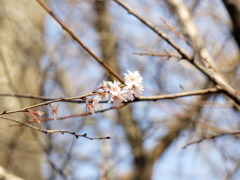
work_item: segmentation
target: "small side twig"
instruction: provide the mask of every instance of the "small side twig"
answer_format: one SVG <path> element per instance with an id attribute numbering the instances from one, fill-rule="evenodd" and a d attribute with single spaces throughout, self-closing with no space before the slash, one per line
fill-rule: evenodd
<path id="1" fill-rule="evenodd" d="M 88 133 L 81 134 L 77 134 L 77 133 L 73 131 L 61 130 L 47 130 L 36 127 L 19 121 L 17 120 L 6 117 L 0 117 L 2 119 L 17 123 L 22 125 L 23 126 L 27 127 L 40 132 L 47 134 L 61 133 L 62 134 L 70 134 L 76 137 L 77 138 L 81 137 L 91 140 L 100 140 L 109 139 L 112 138 L 108 136 L 104 137 L 90 137 L 86 134 Z"/>
<path id="2" fill-rule="evenodd" d="M 181 39 L 186 42 L 189 46 L 193 47 L 192 43 L 187 39 L 185 38 L 183 34 L 179 32 L 165 20 L 162 18 L 159 19 L 164 23 L 167 28 L 168 28 L 173 32 Z"/>
<path id="3" fill-rule="evenodd" d="M 171 54 L 166 51 L 164 52 L 166 53 L 151 52 L 135 52 L 132 54 L 143 56 L 143 55 L 148 56 L 154 56 L 163 57 L 168 59 L 172 57 L 174 58 L 181 59 L 181 56 L 175 54 Z"/>

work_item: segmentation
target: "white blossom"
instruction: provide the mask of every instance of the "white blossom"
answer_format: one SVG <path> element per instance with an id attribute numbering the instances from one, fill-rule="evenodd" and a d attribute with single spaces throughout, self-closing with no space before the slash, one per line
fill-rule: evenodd
<path id="1" fill-rule="evenodd" d="M 92 104 L 94 108 L 94 109 L 102 107 L 101 106 L 101 105 L 99 101 L 101 100 L 101 97 L 100 96 L 96 96 L 93 100 Z"/>
<path id="2" fill-rule="evenodd" d="M 112 95 L 118 95 L 121 91 L 120 82 L 119 81 L 115 81 L 114 79 L 114 83 L 110 82 L 108 82 L 109 87 L 108 90 Z"/>
<path id="3" fill-rule="evenodd" d="M 53 116 L 55 121 L 56 119 L 57 121 L 59 111 L 58 106 L 59 108 L 59 104 L 58 104 L 55 106 L 54 106 L 50 104 L 49 105 L 51 108 L 51 113 Z"/>
<path id="4" fill-rule="evenodd" d="M 133 101 L 134 97 L 134 96 L 131 89 L 129 89 L 126 85 L 124 88 L 126 92 L 126 99 L 129 101 Z"/>
<path id="5" fill-rule="evenodd" d="M 126 89 L 127 89 L 129 90 L 128 95 L 128 100 L 133 100 L 133 98 L 130 93 L 134 94 L 135 97 L 138 97 L 142 95 L 142 90 L 143 92 L 144 88 L 142 84 L 142 78 L 138 71 L 132 72 L 128 70 L 128 74 L 123 74 L 125 75 L 125 79 Z"/>
<path id="6" fill-rule="evenodd" d="M 135 96 L 136 97 L 140 97 L 144 88 L 142 84 L 142 78 L 138 71 L 132 72 L 128 70 L 128 74 L 124 74 L 125 76 L 125 85 L 120 83 L 120 82 L 115 80 L 114 82 L 108 81 L 104 81 L 102 86 L 101 89 L 103 89 L 103 92 L 98 92 L 98 96 L 97 96 L 93 99 L 92 103 L 87 103 L 87 107 L 94 115 L 95 109 L 101 107 L 101 106 L 99 102 L 100 99 L 104 99 L 108 97 L 110 97 L 110 98 L 108 102 L 109 103 L 113 102 L 115 107 L 120 105 L 123 101 L 127 102 L 128 101 L 133 101 Z"/>
<path id="7" fill-rule="evenodd" d="M 94 115 L 95 115 L 95 110 L 92 104 L 88 102 L 86 103 L 86 107 L 89 111 L 90 109 L 91 114 Z"/>
<path id="8" fill-rule="evenodd" d="M 104 90 L 108 91 L 109 87 L 109 85 L 110 81 L 103 81 L 103 86 L 102 86 Z"/>
<path id="9" fill-rule="evenodd" d="M 127 101 L 127 99 L 126 90 L 121 88 L 120 85 L 121 85 L 120 82 L 116 81 L 113 82 L 115 83 L 110 82 L 108 83 L 109 87 L 108 91 L 109 91 L 111 97 L 109 101 L 109 103 L 112 102 L 114 102 L 114 106 L 118 106 L 122 103 L 120 102 Z"/>
<path id="10" fill-rule="evenodd" d="M 87 102 L 86 105 L 86 107 L 89 111 L 90 109 L 90 111 L 94 116 L 95 114 L 96 109 L 101 107 L 101 104 L 99 102 L 101 98 L 100 96 L 96 96 L 92 101 L 92 103 Z"/>

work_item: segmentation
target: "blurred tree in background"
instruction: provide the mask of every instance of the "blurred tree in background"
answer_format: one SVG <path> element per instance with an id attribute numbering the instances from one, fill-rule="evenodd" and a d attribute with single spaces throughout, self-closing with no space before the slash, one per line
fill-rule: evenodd
<path id="1" fill-rule="evenodd" d="M 25 179 L 102 179 L 116 180 L 177 179 L 238 179 L 240 172 L 239 141 L 240 129 L 239 116 L 240 94 L 239 90 L 240 34 L 240 6 L 238 0 L 209 1 L 190 0 L 140 1 L 100 0 L 55 0 L 44 2 L 38 0 L 26 1 L 1 0 L 0 5 L 0 37 L 0 96 L 1 100 L 0 111 L 1 143 L 0 162 L 7 172 Z M 118 108 L 102 100 L 102 106 L 93 116 L 86 107 L 85 98 L 67 100 L 63 97 L 74 97 L 86 95 L 101 87 L 104 81 L 120 80 L 128 70 L 139 72 L 143 78 L 144 94 L 132 102 L 124 102 Z M 53 129 L 63 133 L 54 133 Z M 39 111 L 45 112 L 41 117 Z M 91 137 L 97 137 L 91 141 Z"/>
<path id="2" fill-rule="evenodd" d="M 13 0 L 2 0 L 0 3 L 0 25 L 0 37 L 1 41 L 0 46 L 0 93 L 19 94 L 42 94 L 43 77 L 40 68 L 40 60 L 44 52 L 44 38 L 43 33 L 44 13 L 35 1 L 30 2 L 26 0 L 17 1 Z M 37 133 L 31 129 L 23 128 L 11 128 L 9 123 L 1 120 L 0 127 L 1 127 L 0 136 L 0 163 L 4 168 L 18 176 L 28 179 L 41 179 L 42 175 L 40 160 L 40 153 L 38 142 Z M 0 107 L 1 111 L 5 110 L 16 109 L 30 105 L 42 101 L 38 101 L 31 99 L 24 99 L 4 97 L 1 100 Z M 8 117 L 16 118 L 23 121 L 27 121 L 29 117 L 22 113 L 10 115 Z"/>

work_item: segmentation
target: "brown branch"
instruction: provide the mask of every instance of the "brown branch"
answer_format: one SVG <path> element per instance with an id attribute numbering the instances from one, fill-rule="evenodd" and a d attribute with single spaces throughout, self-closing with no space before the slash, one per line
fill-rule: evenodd
<path id="1" fill-rule="evenodd" d="M 138 14 L 131 8 L 126 5 L 126 4 L 119 0 L 113 0 L 126 10 L 127 10 L 129 14 L 131 14 L 139 20 L 145 25 L 158 35 L 163 39 L 177 51 L 182 57 L 182 58 L 187 60 L 192 64 L 199 70 L 204 74 L 211 80 L 221 87 L 226 95 L 230 97 L 231 99 L 235 101 L 236 104 L 240 105 L 240 92 L 235 88 L 231 85 L 229 83 L 218 71 L 216 71 L 214 67 L 212 67 L 207 58 L 205 58 L 201 56 L 202 61 L 208 65 L 209 66 L 205 67 L 201 64 L 199 62 L 195 61 L 193 57 L 191 57 L 169 38 L 168 37 L 167 35 L 162 32 L 156 27 L 144 18 Z"/>
<path id="2" fill-rule="evenodd" d="M 217 93 L 221 92 L 221 88 L 208 88 L 210 89 L 205 89 L 201 90 L 191 91 L 173 94 L 160 95 L 154 96 L 141 96 L 135 99 L 133 102 L 138 101 L 146 101 L 157 100 L 168 99 L 172 99 L 184 97 L 189 96 L 200 95 L 212 93 Z M 52 98 L 43 96 L 29 95 L 16 94 L 2 93 L 4 94 L 0 94 L 0 96 L 13 97 L 25 98 L 36 99 L 46 101 L 50 100 L 52 101 L 46 103 L 50 103 L 55 100 L 58 100 L 58 102 L 63 102 L 80 103 L 85 103 L 85 101 L 81 100 L 73 100 L 77 98 L 78 99 L 88 96 L 92 95 L 91 94 L 77 97 L 67 98 Z M 108 101 L 100 101 L 100 103 L 108 103 Z M 28 109 L 30 108 L 26 108 L 24 109 Z"/>
<path id="3" fill-rule="evenodd" d="M 195 144 L 200 143 L 205 140 L 209 139 L 213 139 L 226 135 L 240 135 L 240 131 L 233 131 L 231 132 L 225 132 L 217 135 L 213 135 L 201 138 L 201 139 L 187 143 L 185 146 L 183 146 L 184 149 L 188 147 L 190 145 L 191 145 Z"/>
<path id="4" fill-rule="evenodd" d="M 0 93 L 0 96 L 5 97 L 11 97 L 26 98 L 40 100 L 47 101 L 59 99 L 60 98 L 52 98 L 43 96 L 33 95 L 18 94 L 3 93 Z M 69 102 L 72 102 L 70 99 Z"/>
<path id="5" fill-rule="evenodd" d="M 214 93 L 218 93 L 222 92 L 222 89 L 220 88 L 208 88 L 210 89 L 206 89 L 194 91 L 184 92 L 173 94 L 166 94 L 155 96 L 141 96 L 137 98 L 132 101 L 126 102 L 122 104 L 126 104 L 131 103 L 142 101 L 153 101 L 169 99 L 173 99 L 190 96 L 197 96 L 201 95 Z M 26 110 L 42 106 L 48 105 L 52 103 L 59 102 L 70 102 L 85 103 L 85 101 L 79 100 L 74 100 L 77 99 L 81 99 L 88 96 L 95 95 L 95 93 L 91 93 L 83 96 L 81 96 L 66 98 L 54 99 L 54 100 L 41 103 L 30 106 L 20 109 L 9 111 L 4 111 L 0 113 L 0 115 L 17 113 L 20 112 L 29 112 Z M 31 98 L 38 98 L 38 96 L 29 95 L 9 94 L 3 94 L 4 96 L 8 96 L 8 95 L 16 97 Z M 111 109 L 115 109 L 117 107 L 113 107 L 103 110 L 95 111 L 98 112 L 103 112 Z M 83 113 L 72 117 L 74 117 L 88 115 L 92 113 L 88 112 L 90 113 Z M 53 99 L 40 96 L 39 99 L 43 100 L 48 99 Z M 102 101 L 99 103 L 106 103 L 109 101 Z M 0 95 L 1 97 L 1 93 Z"/>
<path id="6" fill-rule="evenodd" d="M 58 24 L 76 41 L 82 48 L 86 51 L 102 66 L 111 74 L 115 77 L 121 82 L 124 83 L 124 82 L 121 77 L 120 77 L 118 73 L 117 73 L 109 66 L 105 63 L 104 64 L 104 60 L 103 60 L 99 57 L 84 44 L 69 28 L 54 14 L 52 10 L 51 10 L 40 0 L 36 0 L 50 16 L 55 19 Z"/>
<path id="7" fill-rule="evenodd" d="M 169 124 L 168 128 L 168 132 L 163 137 L 159 138 L 159 142 L 157 144 L 149 154 L 150 158 L 151 156 L 152 161 L 156 162 L 157 158 L 158 160 L 166 150 L 179 135 L 182 131 L 189 127 L 189 126 L 191 123 L 192 122 L 196 122 L 196 118 L 201 114 L 204 109 L 203 107 L 197 106 L 196 106 L 198 103 L 200 101 L 210 99 L 208 98 L 212 96 L 210 95 L 206 95 L 204 96 L 200 96 L 192 103 L 188 107 L 184 112 L 185 113 L 179 113 L 173 112 L 174 115 L 177 119 L 177 121 L 175 121 Z M 210 83 L 209 81 L 205 83 L 204 87 L 209 87 Z"/>
<path id="8" fill-rule="evenodd" d="M 184 0 L 166 0 L 167 4 L 171 7 L 170 9 L 176 14 L 178 19 L 185 31 L 191 39 L 195 53 L 193 65 L 199 69 L 204 69 L 204 73 L 212 80 L 216 83 L 223 87 L 228 95 L 239 102 L 239 91 L 233 87 L 230 83 L 219 70 L 215 64 L 213 58 L 212 58 L 210 53 L 205 46 L 205 41 L 204 39 L 198 31 L 198 30 L 186 5 L 183 1 Z"/>
<path id="9" fill-rule="evenodd" d="M 0 115 L 16 113 L 21 112 L 27 112 L 28 109 L 30 109 L 46 105 L 57 102 L 68 102 L 81 103 L 85 103 L 85 101 L 79 100 L 74 100 L 77 99 L 81 99 L 88 96 L 95 95 L 95 93 L 91 93 L 83 96 L 72 97 L 68 98 L 61 98 L 57 99 L 40 96 L 29 95 L 9 94 L 0 94 L 0 96 L 20 97 L 25 98 L 30 98 L 43 100 L 52 99 L 54 100 L 50 101 L 49 101 L 42 103 L 37 104 L 20 109 L 16 110 L 8 111 L 4 111 L 0 113 Z M 220 88 L 208 88 L 210 89 L 206 89 L 194 91 L 185 92 L 173 94 L 160 95 L 154 96 L 141 96 L 131 101 L 124 103 L 125 104 L 142 101 L 155 101 L 160 100 L 173 99 L 190 96 L 204 95 L 205 94 L 218 93 L 222 92 L 222 89 Z M 102 101 L 99 103 L 106 103 L 109 101 Z M 114 107 L 104 110 L 105 111 L 112 109 L 114 109 Z M 98 112 L 104 112 L 101 110 L 99 111 L 95 111 Z M 86 114 L 84 113 L 85 115 L 92 114 L 90 113 Z"/>
<path id="10" fill-rule="evenodd" d="M 64 97 L 54 98 L 48 97 L 35 95 L 31 95 L 19 94 L 1 93 L 0 92 L 0 96 L 5 97 L 12 97 L 23 98 L 32 99 L 46 101 L 51 101 L 61 99 Z M 81 100 L 66 100 L 66 99 L 61 102 L 79 103 L 85 103 L 85 101 Z"/>
<path id="11" fill-rule="evenodd" d="M 52 134 L 57 133 L 66 134 L 70 134 L 76 137 L 77 138 L 81 137 L 91 140 L 99 140 L 108 139 L 112 138 L 108 136 L 104 137 L 91 137 L 87 136 L 87 134 L 86 133 L 82 134 L 75 134 L 77 133 L 73 131 L 61 130 L 45 130 L 28 124 L 21 122 L 17 120 L 5 117 L 0 117 L 2 119 L 17 123 L 32 129 L 46 134 Z"/>
<path id="12" fill-rule="evenodd" d="M 220 93 L 222 90 L 219 88 L 208 88 L 210 89 L 206 89 L 194 91 L 185 92 L 173 94 L 160 95 L 156 96 L 148 96 L 150 97 L 141 96 L 134 100 L 135 101 L 153 101 L 157 100 L 174 99 L 183 97 L 192 96 L 201 95 L 215 93 Z"/>
<path id="13" fill-rule="evenodd" d="M 185 38 L 183 34 L 179 32 L 172 26 L 166 21 L 162 18 L 160 18 L 161 20 L 165 25 L 165 26 L 173 32 L 181 39 L 185 42 L 191 47 L 193 46 L 191 42 L 187 39 Z"/>
<path id="14" fill-rule="evenodd" d="M 63 101 L 67 101 L 77 99 L 82 99 L 88 96 L 91 96 L 97 94 L 95 93 L 91 93 L 86 95 L 80 96 L 67 98 L 63 98 L 57 99 L 50 101 L 41 103 L 26 107 L 21 109 L 9 111 L 4 111 L 0 113 L 0 115 L 9 114 L 20 112 L 27 112 L 28 109 L 30 109 L 42 106 L 51 104 L 52 103 Z"/>
<path id="15" fill-rule="evenodd" d="M 165 53 L 151 52 L 147 53 L 135 52 L 132 54 L 143 56 L 144 55 L 148 56 L 152 56 L 165 57 L 169 59 L 169 58 L 173 57 L 179 59 L 181 59 L 181 56 L 175 54 L 171 54 L 167 52 Z"/>
<path id="16" fill-rule="evenodd" d="M 77 114 L 73 114 L 66 116 L 58 117 L 57 120 L 62 120 L 70 118 L 80 117 L 85 116 L 92 115 L 92 113 L 90 112 L 86 112 L 84 113 Z M 126 104 L 122 104 L 117 107 L 112 107 L 100 110 L 95 111 L 95 114 L 99 113 L 103 113 L 103 112 L 115 109 L 118 109 L 123 107 L 127 104 L 125 103 Z M 46 122 L 52 120 L 56 120 L 53 118 L 46 118 L 44 119 L 38 119 L 39 122 Z M 26 123 L 36 123 L 36 120 L 33 120 L 25 122 Z M 20 123 L 19 125 L 21 125 Z"/>
<path id="17" fill-rule="evenodd" d="M 183 59 L 194 60 L 186 53 L 170 39 L 168 37 L 165 33 L 162 32 L 156 27 L 144 18 L 138 14 L 131 8 L 121 1 L 119 0 L 112 0 L 114 1 L 120 5 L 122 7 L 127 10 L 129 14 L 131 14 L 141 21 L 144 24 L 148 27 L 163 39 L 170 45 L 181 55 Z"/>

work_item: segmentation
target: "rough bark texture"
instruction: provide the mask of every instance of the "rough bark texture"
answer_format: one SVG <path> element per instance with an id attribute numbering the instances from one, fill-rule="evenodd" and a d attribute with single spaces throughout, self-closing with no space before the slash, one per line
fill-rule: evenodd
<path id="1" fill-rule="evenodd" d="M 13 0 L 1 0 L 0 3 L 0 82 L 0 92 L 4 93 L 41 94 L 41 89 L 42 85 L 39 64 L 41 56 L 43 52 L 43 12 L 35 1 L 21 0 L 17 1 Z M 36 138 L 34 138 L 34 132 L 24 127 L 9 127 L 9 123 L 3 120 L 0 120 L 0 150 L 0 165 L 4 167 L 9 173 L 14 174 L 25 179 L 32 179 L 36 180 L 41 179 L 40 159 L 39 156 L 40 154 Z M 12 110 L 25 107 L 36 102 L 31 100 L 21 100 L 13 98 L 1 97 L 0 107 L 1 111 L 8 110 Z M 20 113 L 9 116 L 17 120 L 25 121 L 29 119 L 30 117 L 23 113 Z"/>

